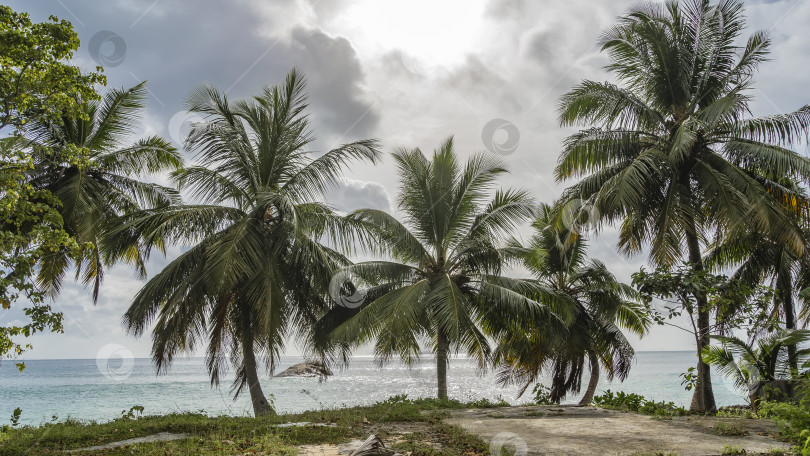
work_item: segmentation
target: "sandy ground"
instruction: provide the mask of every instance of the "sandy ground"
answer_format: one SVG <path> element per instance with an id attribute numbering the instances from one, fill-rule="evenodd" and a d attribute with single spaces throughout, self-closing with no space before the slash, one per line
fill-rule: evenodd
<path id="1" fill-rule="evenodd" d="M 746 455 L 765 453 L 774 448 L 789 449 L 788 445 L 767 436 L 776 431 L 770 421 L 706 417 L 678 417 L 671 420 L 654 419 L 648 416 L 589 407 L 540 406 L 536 407 L 515 407 L 483 410 L 479 409 L 454 411 L 447 422 L 460 426 L 490 442 L 491 454 L 499 454 L 499 447 L 514 449 L 516 455 L 652 455 L 660 452 L 687 456 L 718 455 L 725 444 L 746 450 Z M 733 424 L 744 427 L 748 434 L 744 436 L 722 436 L 713 429 L 718 423 Z"/>

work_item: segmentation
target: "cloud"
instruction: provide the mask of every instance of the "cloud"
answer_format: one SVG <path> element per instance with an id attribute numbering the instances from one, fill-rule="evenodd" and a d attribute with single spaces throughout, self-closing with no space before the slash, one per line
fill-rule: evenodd
<path id="1" fill-rule="evenodd" d="M 521 140 L 515 153 L 503 157 L 512 173 L 499 181 L 502 186 L 528 188 L 539 201 L 552 202 L 570 182 L 556 182 L 552 174 L 563 140 L 573 130 L 559 128 L 556 111 L 558 97 L 582 79 L 611 80 L 603 68 L 607 60 L 596 44 L 601 32 L 637 0 L 606 2 L 579 0 L 534 2 L 526 0 L 489 0 L 476 20 L 448 22 L 445 32 L 462 36 L 459 51 L 444 58 L 429 46 L 381 45 L 384 37 L 371 35 L 366 25 L 393 20 L 357 10 L 357 0 L 298 0 L 290 2 L 266 2 L 257 0 L 184 2 L 116 1 L 95 3 L 65 2 L 70 11 L 59 3 L 10 1 L 14 9 L 32 11 L 35 21 L 54 14 L 74 22 L 83 44 L 75 60 L 86 69 L 96 67 L 86 45 L 94 34 L 105 29 L 122 36 L 128 47 L 122 63 L 106 71 L 111 86 L 130 86 L 146 78 L 151 92 L 144 131 L 168 136 L 168 120 L 183 107 L 183 99 L 191 87 L 206 81 L 228 92 L 233 99 L 257 94 L 263 85 L 280 83 L 291 67 L 301 68 L 308 76 L 312 123 L 319 141 L 312 147 L 317 153 L 334 147 L 336 143 L 371 137 L 382 139 L 386 153 L 401 145 L 430 151 L 452 134 L 461 157 L 484 149 L 480 131 L 492 118 L 504 118 L 517 127 Z M 750 0 L 745 4 L 750 31 L 768 28 L 773 34 L 773 61 L 764 64 L 757 80 L 753 109 L 756 115 L 792 111 L 808 102 L 806 77 L 810 48 L 805 25 L 810 21 L 810 2 L 799 0 Z M 91 334 L 114 333 L 126 339 L 118 324 L 127 295 L 139 286 L 125 267 L 108 275 L 100 304 L 88 307 L 84 289 L 67 292 L 60 301 Z M 358 163 L 329 198 L 333 206 L 346 211 L 362 207 L 390 208 L 399 182 L 390 159 L 379 166 Z M 625 280 L 647 260 L 644 254 L 628 259 L 616 254 L 614 233 L 609 229 L 591 240 L 591 252 Z M 642 347 L 690 349 L 693 342 L 688 335 L 655 332 Z M 427 42 L 420 33 L 421 22 L 414 22 L 412 43 L 407 34 L 391 42 L 411 44 Z M 84 350 L 80 331 L 64 339 L 66 347 Z M 439 13 L 426 8 L 424 15 L 435 22 Z M 350 18 L 356 12 L 362 20 Z"/>
<path id="2" fill-rule="evenodd" d="M 391 197 L 385 187 L 381 183 L 347 179 L 339 184 L 337 188 L 330 192 L 327 200 L 336 210 L 347 213 L 357 209 L 365 208 L 382 210 L 388 212 L 392 211 Z"/>

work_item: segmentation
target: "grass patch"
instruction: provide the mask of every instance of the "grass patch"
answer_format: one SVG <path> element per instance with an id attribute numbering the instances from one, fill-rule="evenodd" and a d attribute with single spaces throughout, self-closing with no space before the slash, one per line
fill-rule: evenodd
<path id="1" fill-rule="evenodd" d="M 742 455 L 747 454 L 745 450 L 741 448 L 729 445 L 724 445 L 721 450 L 721 455 Z"/>
<path id="2" fill-rule="evenodd" d="M 745 427 L 738 423 L 731 423 L 717 422 L 712 427 L 712 432 L 718 435 L 725 436 L 745 436 L 749 434 Z"/>
<path id="3" fill-rule="evenodd" d="M 296 455 L 298 445 L 321 444 L 335 444 L 366 437 L 374 431 L 384 438 L 387 434 L 386 429 L 394 427 L 397 422 L 402 426 L 418 424 L 419 431 L 401 436 L 404 441 L 394 444 L 385 443 L 399 451 L 413 451 L 413 456 L 438 454 L 457 455 L 484 455 L 488 450 L 484 442 L 459 428 L 443 424 L 439 421 L 448 416 L 448 410 L 473 407 L 457 401 L 442 401 L 427 399 L 410 400 L 402 395 L 370 406 L 341 409 L 330 409 L 258 418 L 221 416 L 211 417 L 197 413 L 174 414 L 159 416 L 125 416 L 109 422 L 80 421 L 71 419 L 44 424 L 40 426 L 0 427 L 0 456 L 38 456 L 62 454 L 66 450 L 98 445 L 165 432 L 189 434 L 190 438 L 178 441 L 147 443 L 112 449 L 83 452 L 82 456 L 117 455 L 188 455 L 216 456 L 253 454 Z M 276 425 L 290 422 L 304 422 L 326 424 L 330 426 L 300 426 L 280 427 Z M 497 406 L 492 403 L 484 404 L 478 401 L 475 407 Z"/>

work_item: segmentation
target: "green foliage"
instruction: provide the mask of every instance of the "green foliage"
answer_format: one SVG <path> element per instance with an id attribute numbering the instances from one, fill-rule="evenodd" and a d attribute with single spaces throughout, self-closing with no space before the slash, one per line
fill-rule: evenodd
<path id="1" fill-rule="evenodd" d="M 696 270 L 690 265 L 686 264 L 676 267 L 660 267 L 650 272 L 643 268 L 632 275 L 634 285 L 639 291 L 644 302 L 650 307 L 655 298 L 660 299 L 669 304 L 664 306 L 665 312 L 650 309 L 658 325 L 664 325 L 666 320 L 681 316 L 685 310 L 690 317 L 697 312 L 696 296 L 706 296 L 709 307 L 718 317 L 715 326 L 715 330 L 723 328 L 739 328 L 753 321 L 751 316 L 758 315 L 769 308 L 773 297 L 773 291 L 766 287 L 750 286 L 738 280 L 703 270 Z"/>
<path id="2" fill-rule="evenodd" d="M 545 386 L 541 383 L 537 383 L 533 388 L 532 393 L 534 395 L 533 402 L 538 405 L 552 405 L 556 403 L 551 400 L 551 392 L 549 388 Z"/>
<path id="3" fill-rule="evenodd" d="M 690 391 L 696 386 L 698 379 L 696 368 L 691 367 L 687 369 L 687 372 L 680 374 L 679 377 L 683 379 L 681 383 L 686 391 Z"/>
<path id="4" fill-rule="evenodd" d="M 121 418 L 126 419 L 136 419 L 142 415 L 145 407 L 136 405 L 132 407 L 128 410 L 123 410 L 121 413 Z"/>
<path id="5" fill-rule="evenodd" d="M 746 450 L 741 448 L 730 445 L 724 445 L 721 449 L 721 455 L 742 455 L 746 454 Z"/>
<path id="6" fill-rule="evenodd" d="M 19 420 L 21 416 L 22 410 L 22 409 L 18 407 L 16 408 L 15 408 L 11 416 L 10 422 L 13 427 L 17 427 L 19 423 Z"/>
<path id="7" fill-rule="evenodd" d="M 758 406 L 758 412 L 761 416 L 773 419 L 780 427 L 780 431 L 783 436 L 800 446 L 806 451 L 810 442 L 810 395 L 805 388 L 804 394 L 798 404 L 779 402 L 771 402 L 763 401 Z"/>
<path id="8" fill-rule="evenodd" d="M 44 23 L 33 23 L 27 13 L 19 13 L 4 5 L 0 5 L 0 131 L 7 126 L 17 130 L 24 129 L 29 122 L 56 120 L 66 112 L 79 114 L 77 100 L 89 100 L 99 98 L 94 89 L 95 84 L 106 84 L 106 79 L 99 73 L 82 74 L 79 68 L 67 63 L 72 58 L 80 43 L 71 23 L 51 15 Z"/>
<path id="9" fill-rule="evenodd" d="M 35 157 L 25 151 L 29 144 L 19 137 L 33 122 L 58 120 L 64 113 L 80 114 L 80 99 L 90 100 L 99 98 L 93 86 L 105 83 L 104 77 L 97 73 L 82 74 L 78 67 L 67 64 L 79 46 L 79 40 L 70 23 L 51 16 L 47 22 L 33 23 L 27 13 L 17 13 L 7 6 L 0 4 L 0 132 L 4 137 L 0 142 L 0 217 L 0 263 L 0 307 L 8 311 L 16 301 L 23 299 L 29 304 L 21 309 L 28 321 L 21 325 L 3 325 L 0 329 L 0 359 L 16 358 L 32 346 L 21 342 L 19 338 L 46 331 L 62 332 L 62 315 L 44 302 L 44 294 L 36 288 L 32 277 L 36 263 L 45 255 L 55 251 L 70 251 L 78 255 L 78 245 L 63 228 L 63 221 L 59 212 L 62 203 L 49 192 L 30 184 L 28 176 L 36 164 Z M 64 159 L 80 165 L 84 160 L 82 150 L 72 148 L 64 151 Z M 24 369 L 24 363 L 17 363 L 20 369 Z"/>
<path id="10" fill-rule="evenodd" d="M 627 393 L 620 391 L 616 393 L 608 390 L 604 394 L 595 396 L 593 400 L 593 404 L 600 407 L 640 413 L 649 415 L 665 417 L 670 416 L 680 416 L 687 415 L 688 411 L 681 407 L 677 406 L 672 402 L 662 401 L 658 402 L 645 399 L 643 396 L 633 393 Z"/>
<path id="11" fill-rule="evenodd" d="M 162 416 L 144 416 L 137 419 L 127 416 L 108 422 L 101 423 L 70 420 L 44 423 L 38 427 L 22 426 L 15 428 L 8 426 L 0 431 L 0 456 L 14 456 L 25 454 L 30 456 L 59 455 L 68 450 L 165 432 L 190 434 L 191 438 L 172 442 L 141 444 L 114 450 L 87 452 L 87 456 L 102 455 L 130 455 L 163 456 L 167 454 L 188 454 L 211 456 L 253 454 L 294 455 L 297 445 L 342 443 L 350 439 L 367 438 L 369 430 L 368 423 L 372 423 L 388 445 L 403 454 L 413 450 L 413 455 L 451 455 L 488 454 L 488 445 L 478 437 L 470 434 L 458 427 L 441 423 L 439 419 L 447 417 L 447 409 L 468 408 L 473 405 L 454 401 L 440 401 L 433 399 L 409 399 L 405 396 L 398 396 L 369 406 L 340 409 L 326 409 L 293 414 L 274 415 L 257 418 L 224 416 L 210 417 L 200 413 L 181 413 Z M 401 437 L 405 440 L 395 444 L 390 443 L 386 433 L 388 422 L 397 427 L 407 422 L 416 432 Z M 302 422 L 331 425 L 277 427 L 278 424 Z M 443 446 L 439 450 L 426 442 L 437 442 Z"/>
<path id="12" fill-rule="evenodd" d="M 18 337 L 28 337 L 35 333 L 47 331 L 62 332 L 62 314 L 53 310 L 45 301 L 45 293 L 36 287 L 33 276 L 37 262 L 45 256 L 55 251 L 67 250 L 78 256 L 78 245 L 63 228 L 62 218 L 58 209 L 62 204 L 50 192 L 36 188 L 29 182 L 27 175 L 34 166 L 33 158 L 23 152 L 24 140 L 18 137 L 0 139 L 0 185 L 4 190 L 0 195 L 0 269 L 0 307 L 5 311 L 11 310 L 14 303 L 21 300 L 28 303 L 22 310 L 28 321 L 23 324 L 0 325 L 0 359 L 15 358 L 32 347 L 19 341 Z M 75 160 L 79 160 L 80 154 L 71 154 Z M 17 363 L 20 369 L 24 368 L 24 363 Z"/>
<path id="13" fill-rule="evenodd" d="M 718 435 L 727 436 L 744 436 L 749 434 L 748 430 L 745 427 L 738 423 L 732 423 L 718 422 L 712 426 L 712 431 Z"/>

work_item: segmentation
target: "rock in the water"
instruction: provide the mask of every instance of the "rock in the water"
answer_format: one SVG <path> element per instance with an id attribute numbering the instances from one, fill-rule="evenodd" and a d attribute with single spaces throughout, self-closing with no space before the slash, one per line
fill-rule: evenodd
<path id="1" fill-rule="evenodd" d="M 320 361 L 307 361 L 301 363 L 295 364 L 279 374 L 275 375 L 275 377 L 325 377 L 333 375 L 332 371 Z"/>

